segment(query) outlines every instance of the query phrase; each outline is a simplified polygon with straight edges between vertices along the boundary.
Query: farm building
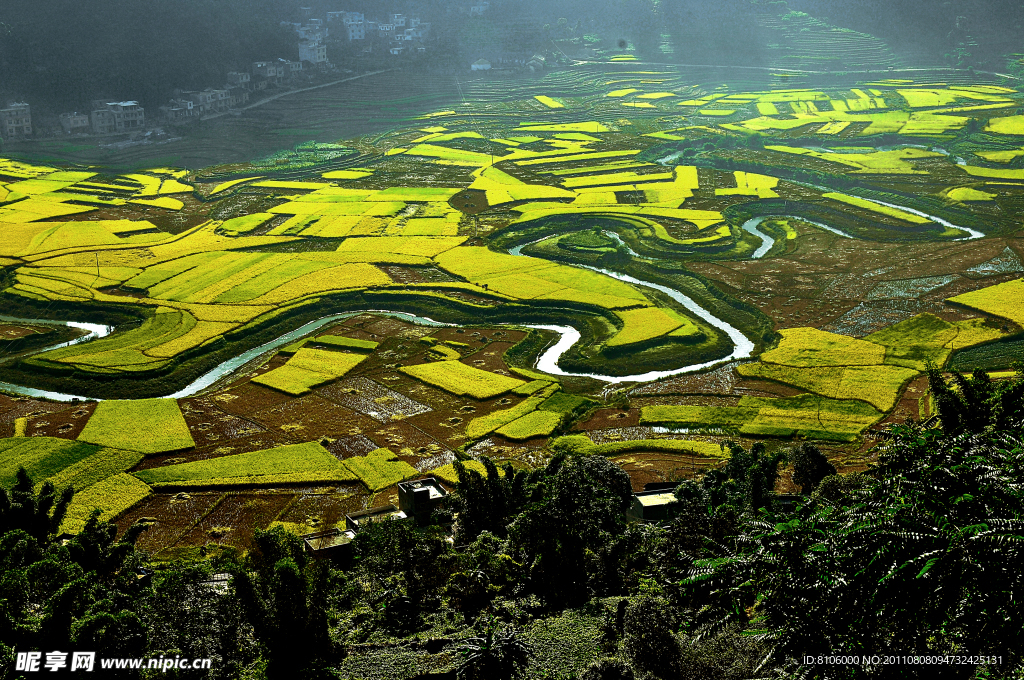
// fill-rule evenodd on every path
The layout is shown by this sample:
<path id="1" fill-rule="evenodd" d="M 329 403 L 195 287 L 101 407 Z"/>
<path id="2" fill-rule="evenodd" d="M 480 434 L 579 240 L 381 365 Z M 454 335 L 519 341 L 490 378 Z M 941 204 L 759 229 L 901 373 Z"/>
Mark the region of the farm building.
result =
<path id="1" fill-rule="evenodd" d="M 414 518 L 419 525 L 424 525 L 428 523 L 435 508 L 439 507 L 447 499 L 448 493 L 438 481 L 434 477 L 398 483 L 399 509 Z"/>
<path id="2" fill-rule="evenodd" d="M 673 518 L 677 512 L 680 505 L 674 494 L 672 489 L 652 489 L 634 493 L 632 502 L 626 514 L 628 521 L 643 521 L 647 522 L 668 520 Z"/>
<path id="3" fill-rule="evenodd" d="M 349 531 L 356 532 L 373 522 L 391 519 L 400 520 L 408 519 L 408 514 L 391 504 L 373 508 L 346 515 L 346 524 Z"/>
<path id="4" fill-rule="evenodd" d="M 346 552 L 355 535 L 354 530 L 343 530 L 336 528 L 303 535 L 302 537 L 306 551 L 317 557 L 330 557 Z"/>

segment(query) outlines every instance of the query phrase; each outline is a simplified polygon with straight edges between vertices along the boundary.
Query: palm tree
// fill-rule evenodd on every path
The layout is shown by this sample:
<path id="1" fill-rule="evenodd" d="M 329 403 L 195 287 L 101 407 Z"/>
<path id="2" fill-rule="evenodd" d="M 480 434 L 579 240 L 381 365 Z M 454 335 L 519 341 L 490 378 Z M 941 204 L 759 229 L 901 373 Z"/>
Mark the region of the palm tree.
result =
<path id="1" fill-rule="evenodd" d="M 523 639 L 520 631 L 511 627 L 498 628 L 493 621 L 484 633 L 468 639 L 459 651 L 465 657 L 456 674 L 460 680 L 509 680 L 517 676 L 525 669 L 532 654 L 529 646 Z"/>

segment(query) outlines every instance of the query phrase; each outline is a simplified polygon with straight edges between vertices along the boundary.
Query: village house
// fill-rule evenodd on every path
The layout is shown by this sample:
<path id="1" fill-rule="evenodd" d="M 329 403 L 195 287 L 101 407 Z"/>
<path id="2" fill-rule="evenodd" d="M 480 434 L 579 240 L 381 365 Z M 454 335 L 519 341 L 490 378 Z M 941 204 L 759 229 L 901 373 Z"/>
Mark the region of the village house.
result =
<path id="1" fill-rule="evenodd" d="M 355 512 L 351 514 L 346 515 L 346 528 L 350 531 L 357 532 L 371 523 L 388 520 L 408 520 L 408 515 L 392 504 Z"/>
<path id="2" fill-rule="evenodd" d="M 319 42 L 302 41 L 298 45 L 300 61 L 307 61 L 318 67 L 327 65 L 327 46 Z"/>
<path id="3" fill-rule="evenodd" d="M 236 72 L 234 71 L 227 74 L 227 82 L 229 87 L 239 87 L 248 89 L 251 88 L 251 75 L 246 72 Z"/>
<path id="4" fill-rule="evenodd" d="M 676 516 L 682 506 L 679 500 L 675 497 L 673 488 L 647 488 L 652 486 L 656 487 L 663 486 L 659 484 L 647 484 L 644 491 L 635 493 L 626 514 L 627 521 L 653 522 L 670 520 Z"/>
<path id="5" fill-rule="evenodd" d="M 229 107 L 229 101 L 231 97 L 228 90 L 209 88 L 200 92 L 183 92 L 181 96 L 193 102 L 193 115 L 201 116 L 226 111 Z"/>
<path id="6" fill-rule="evenodd" d="M 422 479 L 398 483 L 398 491 L 399 509 L 408 516 L 413 518 L 419 526 L 424 526 L 429 524 L 434 511 L 444 503 L 449 495 L 446 489 L 433 476 Z"/>
<path id="7" fill-rule="evenodd" d="M 66 134 L 72 134 L 89 133 L 91 126 L 89 114 L 74 112 L 72 113 L 64 113 L 60 114 L 59 118 L 62 128 Z"/>
<path id="8" fill-rule="evenodd" d="M 31 113 L 29 104 L 21 102 L 15 102 L 0 110 L 0 130 L 4 139 L 13 139 L 26 137 L 32 134 Z"/>
<path id="9" fill-rule="evenodd" d="M 169 105 L 159 107 L 164 120 L 175 121 L 191 117 L 193 114 L 193 104 L 190 100 L 179 98 L 170 99 Z"/>
<path id="10" fill-rule="evenodd" d="M 252 75 L 255 81 L 254 86 L 255 89 L 265 89 L 268 84 L 281 85 L 284 75 L 284 67 L 277 62 L 260 61 L 253 63 L 252 70 Z"/>
<path id="11" fill-rule="evenodd" d="M 143 130 L 145 126 L 145 112 L 138 102 L 133 100 L 117 102 L 106 102 L 102 100 L 93 100 L 92 105 L 92 111 L 90 115 L 90 121 L 94 133 L 101 134 L 122 133 Z"/>

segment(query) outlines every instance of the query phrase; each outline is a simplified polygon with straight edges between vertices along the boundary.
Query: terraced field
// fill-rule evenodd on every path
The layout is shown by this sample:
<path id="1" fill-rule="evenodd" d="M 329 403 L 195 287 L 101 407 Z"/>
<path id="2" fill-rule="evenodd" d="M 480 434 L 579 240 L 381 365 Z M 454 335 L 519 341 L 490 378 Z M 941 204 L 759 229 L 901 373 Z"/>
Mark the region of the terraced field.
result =
<path id="1" fill-rule="evenodd" d="M 886 423 L 932 413 L 918 386 L 927 367 L 956 364 L 958 354 L 1006 370 L 1019 358 L 1022 209 L 1020 93 L 1004 84 L 935 80 L 739 86 L 692 79 L 676 68 L 619 63 L 554 71 L 510 94 L 507 83 L 470 82 L 465 107 L 427 104 L 383 132 L 304 144 L 249 161 L 191 171 L 159 167 L 128 172 L 7 160 L 0 162 L 0 261 L 5 322 L 0 368 L 0 394 L 0 438 L 8 481 L 23 465 L 34 477 L 80 490 L 66 528 L 79 531 L 94 506 L 106 517 L 157 517 L 169 527 L 152 545 L 168 558 L 211 540 L 206 517 L 236 517 L 238 528 L 278 522 L 295 530 L 337 524 L 339 515 L 392 498 L 397 482 L 430 473 L 451 484 L 457 457 L 483 470 L 482 455 L 522 470 L 548 461 L 554 442 L 611 457 L 639 482 L 691 476 L 721 463 L 728 439 L 782 446 L 794 438 L 820 441 L 842 469 L 860 469 L 872 456 L 869 438 Z M 884 62 L 869 40 L 843 35 L 842 49 Z M 300 517 L 291 508 L 307 493 L 330 500 Z M 102 336 L 52 348 L 81 332 Z M 58 321 L 85 322 L 60 331 Z"/>

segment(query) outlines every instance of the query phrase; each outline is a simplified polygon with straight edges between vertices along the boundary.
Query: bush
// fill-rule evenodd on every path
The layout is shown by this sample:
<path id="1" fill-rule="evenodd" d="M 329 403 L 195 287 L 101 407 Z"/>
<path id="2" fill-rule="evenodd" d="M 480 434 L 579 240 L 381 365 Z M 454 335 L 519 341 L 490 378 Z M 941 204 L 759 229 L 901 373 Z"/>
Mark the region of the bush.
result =
<path id="1" fill-rule="evenodd" d="M 819 449 L 811 444 L 801 444 L 791 450 L 790 457 L 794 467 L 792 478 L 794 483 L 800 486 L 803 494 L 808 495 L 814 492 L 824 478 L 836 474 L 836 469 Z"/>
<path id="2" fill-rule="evenodd" d="M 682 678 L 682 647 L 678 639 L 672 631 L 673 627 L 668 604 L 664 599 L 650 596 L 644 596 L 631 604 L 626 611 L 623 635 L 623 654 L 635 670 L 666 680 Z"/>
<path id="3" fill-rule="evenodd" d="M 616 658 L 604 658 L 596 661 L 588 668 L 580 678 L 580 680 L 633 680 L 634 676 L 632 670 L 624 661 Z"/>

